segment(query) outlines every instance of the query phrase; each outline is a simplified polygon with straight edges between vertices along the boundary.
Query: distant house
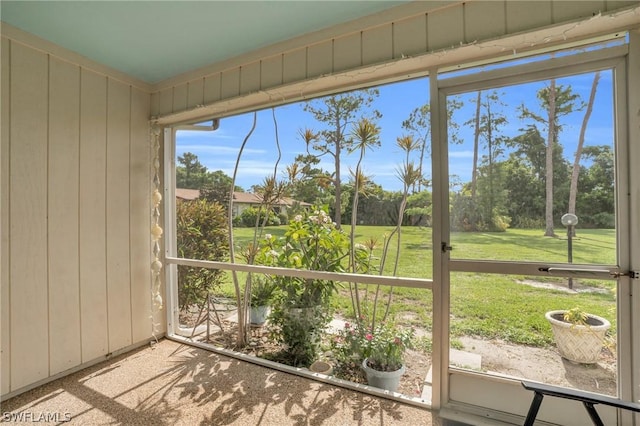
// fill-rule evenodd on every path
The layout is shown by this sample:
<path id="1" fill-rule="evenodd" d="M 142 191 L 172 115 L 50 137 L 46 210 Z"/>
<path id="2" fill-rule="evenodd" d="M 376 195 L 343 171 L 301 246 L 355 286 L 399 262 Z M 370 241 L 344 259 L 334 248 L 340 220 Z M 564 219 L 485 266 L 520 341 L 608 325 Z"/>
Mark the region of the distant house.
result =
<path id="1" fill-rule="evenodd" d="M 197 189 L 192 189 L 176 188 L 175 194 L 177 199 L 185 201 L 190 201 L 198 199 L 200 195 L 200 191 Z"/>
<path id="2" fill-rule="evenodd" d="M 262 199 L 260 195 L 246 192 L 233 192 L 233 206 L 232 217 L 235 217 L 241 214 L 246 209 L 250 207 L 259 207 L 262 203 Z M 297 205 L 306 209 L 312 206 L 310 203 L 299 201 L 289 197 L 281 197 L 273 206 L 273 211 L 276 213 L 280 213 L 286 211 L 286 209 Z M 200 196 L 200 191 L 196 189 L 192 189 L 176 188 L 176 198 L 180 200 L 188 201 L 197 200 Z"/>

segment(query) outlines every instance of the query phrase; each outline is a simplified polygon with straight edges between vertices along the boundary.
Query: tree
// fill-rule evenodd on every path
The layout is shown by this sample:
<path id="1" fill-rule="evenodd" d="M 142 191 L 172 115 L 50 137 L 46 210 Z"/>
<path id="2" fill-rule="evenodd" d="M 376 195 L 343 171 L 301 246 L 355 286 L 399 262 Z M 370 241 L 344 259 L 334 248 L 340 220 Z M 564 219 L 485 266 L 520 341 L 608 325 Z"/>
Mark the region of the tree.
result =
<path id="1" fill-rule="evenodd" d="M 230 191 L 232 184 L 232 178 L 225 174 L 222 170 L 219 170 L 214 172 L 207 172 L 204 183 L 201 189 L 200 196 L 212 202 L 217 202 L 227 207 L 229 201 Z M 241 187 L 236 186 L 233 191 L 240 192 L 244 192 Z"/>
<path id="2" fill-rule="evenodd" d="M 411 225 L 425 225 L 429 226 L 431 224 L 432 210 L 432 196 L 431 192 L 427 190 L 424 190 L 408 196 L 407 201 L 407 207 L 405 211 L 406 215 L 412 218 Z"/>
<path id="3" fill-rule="evenodd" d="M 600 77 L 600 71 L 595 73 L 587 106 L 581 127 L 580 133 L 571 175 L 569 198 L 568 213 L 576 214 L 576 204 L 578 184 L 578 180 L 580 169 L 580 163 L 584 142 L 586 130 L 592 111 L 597 88 Z M 575 234 L 575 227 L 573 227 L 573 231 Z"/>
<path id="4" fill-rule="evenodd" d="M 333 204 L 334 220 L 339 230 L 342 219 L 342 205 L 343 199 L 341 189 L 341 164 L 343 152 L 352 149 L 353 141 L 348 129 L 360 118 L 366 118 L 373 123 L 382 116 L 380 112 L 371 108 L 374 100 L 379 94 L 378 89 L 366 89 L 323 98 L 317 101 L 308 102 L 304 107 L 304 111 L 312 114 L 315 119 L 327 127 L 314 133 L 311 129 L 300 130 L 300 134 L 307 146 L 308 153 L 310 148 L 319 153 L 318 157 L 329 155 L 334 159 L 334 172 L 332 182 L 335 196 Z"/>
<path id="5" fill-rule="evenodd" d="M 190 152 L 185 152 L 182 156 L 178 156 L 178 161 L 180 165 L 176 167 L 176 187 L 190 189 L 201 189 L 206 180 L 207 168 L 201 164 L 197 156 Z"/>
<path id="6" fill-rule="evenodd" d="M 419 154 L 417 167 L 421 174 L 423 174 L 424 156 L 429 153 L 430 132 L 431 128 L 430 115 L 430 104 L 425 104 L 416 108 L 412 111 L 407 119 L 402 122 L 402 127 L 409 132 L 409 136 L 412 136 L 419 150 Z M 457 143 L 462 142 L 457 138 L 457 133 L 459 126 L 456 122 L 452 120 L 453 114 L 464 105 L 457 97 L 452 97 L 447 100 L 447 119 L 449 127 L 449 138 L 452 143 Z M 421 178 L 412 189 L 412 192 L 420 192 L 426 181 Z"/>
<path id="7" fill-rule="evenodd" d="M 479 148 L 480 126 L 481 97 L 482 91 L 477 91 L 476 106 L 474 125 L 474 139 L 473 160 L 472 171 L 471 192 L 471 196 L 473 200 L 475 200 L 477 187 L 477 174 L 478 162 Z"/>
<path id="8" fill-rule="evenodd" d="M 563 127 L 560 124 L 560 118 L 571 113 L 575 110 L 581 110 L 583 105 L 578 94 L 574 94 L 571 87 L 557 86 L 555 79 L 551 79 L 548 85 L 544 87 L 537 92 L 537 97 L 542 107 L 547 113 L 546 118 L 533 112 L 523 104 L 519 107 L 521 119 L 531 119 L 547 128 L 547 134 L 545 154 L 545 191 L 546 195 L 545 200 L 545 236 L 555 236 L 554 227 L 554 217 L 553 213 L 554 201 L 553 193 L 554 191 L 554 179 L 553 158 L 554 148 L 557 143 L 558 135 Z"/>
<path id="9" fill-rule="evenodd" d="M 356 151 L 360 152 L 355 171 L 352 172 L 353 176 L 353 189 L 350 240 L 350 246 L 355 249 L 355 234 L 357 222 L 358 205 L 359 195 L 366 193 L 366 188 L 369 178 L 365 176 L 361 168 L 361 164 L 367 149 L 380 146 L 380 128 L 372 122 L 366 118 L 362 118 L 358 123 L 353 126 L 351 133 L 354 142 L 350 148 L 351 152 Z M 356 283 L 352 286 L 350 282 L 351 296 L 355 311 L 361 313 L 358 283 Z M 356 254 L 353 248 L 350 252 L 350 271 L 354 273 L 358 272 L 357 269 Z"/>
<path id="10" fill-rule="evenodd" d="M 602 228 L 613 228 L 615 224 L 615 196 L 614 181 L 615 177 L 614 154 L 611 147 L 603 145 L 601 146 L 590 146 L 584 147 L 583 156 L 592 161 L 591 166 L 581 171 L 577 202 L 577 210 L 585 212 L 581 216 L 580 220 L 582 224 Z"/>
<path id="11" fill-rule="evenodd" d="M 294 162 L 286 167 L 285 174 L 291 197 L 298 201 L 301 201 L 316 205 L 324 205 L 327 194 L 327 190 L 331 185 L 331 176 L 321 168 L 317 167 L 321 160 L 313 155 L 307 155 L 301 154 L 295 157 Z"/>
<path id="12" fill-rule="evenodd" d="M 479 142 L 481 138 L 484 139 L 487 155 L 483 156 L 483 162 L 486 166 L 486 174 L 488 177 L 488 191 L 484 192 L 486 199 L 484 203 L 486 209 L 483 215 L 491 230 L 496 215 L 498 213 L 494 212 L 496 191 L 494 187 L 494 161 L 502 152 L 502 147 L 507 139 L 499 135 L 500 128 L 508 123 L 504 114 L 500 112 L 496 111 L 497 107 L 505 107 L 504 103 L 500 101 L 500 95 L 495 91 L 484 95 L 484 100 L 482 99 L 481 92 L 478 92 L 476 103 L 476 110 L 475 119 L 466 122 L 465 125 L 469 125 L 472 121 L 475 126 L 474 143 L 474 162 L 472 171 L 471 192 L 471 198 L 476 203 L 476 194 L 478 183 L 478 164 Z"/>

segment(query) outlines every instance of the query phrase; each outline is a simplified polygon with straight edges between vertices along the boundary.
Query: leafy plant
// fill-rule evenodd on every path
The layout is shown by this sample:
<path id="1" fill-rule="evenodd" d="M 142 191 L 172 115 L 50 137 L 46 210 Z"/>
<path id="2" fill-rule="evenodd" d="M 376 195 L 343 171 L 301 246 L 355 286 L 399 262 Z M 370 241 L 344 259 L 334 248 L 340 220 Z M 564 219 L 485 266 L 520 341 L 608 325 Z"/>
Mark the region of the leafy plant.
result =
<path id="1" fill-rule="evenodd" d="M 262 222 L 266 217 L 266 226 L 276 226 L 281 224 L 279 217 L 271 210 L 261 206 L 260 208 L 250 207 L 242 211 L 242 213 L 234 218 L 234 225 L 255 228 L 257 219 Z"/>
<path id="2" fill-rule="evenodd" d="M 272 277 L 278 289 L 278 296 L 274 303 L 271 319 L 274 330 L 274 338 L 285 345 L 291 356 L 290 362 L 295 365 L 308 365 L 317 358 L 320 342 L 326 326 L 330 320 L 331 297 L 337 291 L 339 284 L 331 280 L 276 276 Z M 284 236 L 279 238 L 267 233 L 259 243 L 255 263 L 264 265 L 300 269 L 335 272 L 345 271 L 343 264 L 349 256 L 349 240 L 347 234 L 337 229 L 325 209 L 315 208 L 308 212 L 295 216 L 291 221 Z"/>
<path id="3" fill-rule="evenodd" d="M 338 360 L 343 363 L 352 363 L 359 366 L 366 358 L 369 367 L 379 371 L 397 371 L 404 363 L 404 355 L 407 348 L 413 347 L 413 340 L 415 333 L 413 328 L 400 329 L 390 322 L 379 323 L 374 329 L 364 325 L 368 321 L 360 321 L 353 326 L 346 322 L 344 329 L 339 332 L 333 343 L 334 350 Z"/>
<path id="4" fill-rule="evenodd" d="M 254 277 L 251 290 L 251 295 L 250 306 L 256 307 L 261 306 L 269 306 L 272 301 L 276 287 L 275 283 L 271 279 L 266 277 L 261 276 L 259 277 Z"/>
<path id="5" fill-rule="evenodd" d="M 579 307 L 575 307 L 568 310 L 563 314 L 563 320 L 574 325 L 587 325 L 588 314 Z"/>
<path id="6" fill-rule="evenodd" d="M 178 203 L 176 207 L 177 229 L 177 247 L 180 257 L 216 261 L 225 261 L 229 255 L 227 231 L 225 224 L 227 219 L 225 209 L 222 205 L 202 199 L 198 200 Z M 193 304 L 202 304 L 210 291 L 220 285 L 223 281 L 223 271 L 214 269 L 189 267 L 180 265 L 178 269 L 178 294 L 179 304 L 182 310 Z"/>

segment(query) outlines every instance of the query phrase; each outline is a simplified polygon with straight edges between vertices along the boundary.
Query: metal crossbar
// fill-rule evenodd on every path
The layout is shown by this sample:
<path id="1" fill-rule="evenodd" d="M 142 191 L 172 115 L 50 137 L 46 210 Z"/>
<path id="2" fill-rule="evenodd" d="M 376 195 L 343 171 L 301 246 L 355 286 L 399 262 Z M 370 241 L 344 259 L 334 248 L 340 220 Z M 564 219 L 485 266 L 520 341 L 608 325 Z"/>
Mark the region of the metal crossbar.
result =
<path id="1" fill-rule="evenodd" d="M 525 381 L 520 382 L 525 389 L 533 391 L 535 394 L 525 421 L 524 426 L 533 426 L 544 395 L 579 401 L 583 403 L 594 425 L 599 426 L 604 426 L 604 425 L 594 406 L 598 404 L 608 405 L 613 407 L 632 411 L 636 412 L 640 412 L 640 404 L 620 400 L 620 399 L 588 392 Z"/>

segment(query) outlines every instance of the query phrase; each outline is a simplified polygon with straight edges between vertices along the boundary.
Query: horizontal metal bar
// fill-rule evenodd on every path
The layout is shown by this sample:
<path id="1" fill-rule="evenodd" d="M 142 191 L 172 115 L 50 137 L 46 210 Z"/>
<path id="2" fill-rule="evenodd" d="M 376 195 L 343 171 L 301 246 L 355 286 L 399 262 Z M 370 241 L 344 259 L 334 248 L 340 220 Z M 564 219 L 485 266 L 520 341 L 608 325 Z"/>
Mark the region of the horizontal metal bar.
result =
<path id="1" fill-rule="evenodd" d="M 580 268 L 560 267 L 551 267 L 549 268 L 541 268 L 541 272 L 546 272 L 552 275 L 555 273 L 566 274 L 581 274 L 602 275 L 606 275 L 612 277 L 617 273 L 617 270 L 601 269 L 584 269 Z"/>
<path id="2" fill-rule="evenodd" d="M 171 257 L 165 257 L 167 263 L 179 265 L 231 271 L 259 273 L 272 275 L 294 277 L 309 279 L 319 279 L 358 283 L 387 285 L 394 287 L 401 287 L 433 289 L 433 280 L 427 279 L 373 275 L 319 271 L 294 269 L 288 268 L 263 266 L 213 261 L 209 261 Z"/>
<path id="3" fill-rule="evenodd" d="M 518 275 L 545 276 L 550 275 L 572 277 L 607 279 L 615 279 L 616 275 L 619 271 L 619 267 L 614 265 L 577 265 L 573 266 L 563 263 L 554 264 L 535 262 L 484 261 L 468 260 L 451 260 L 450 265 L 451 271 L 460 272 L 490 273 L 501 274 Z"/>

